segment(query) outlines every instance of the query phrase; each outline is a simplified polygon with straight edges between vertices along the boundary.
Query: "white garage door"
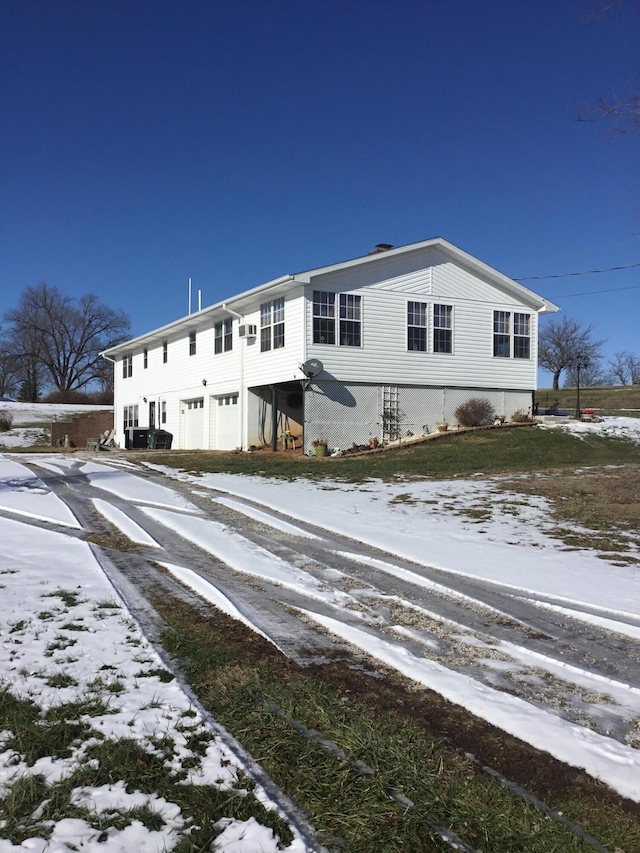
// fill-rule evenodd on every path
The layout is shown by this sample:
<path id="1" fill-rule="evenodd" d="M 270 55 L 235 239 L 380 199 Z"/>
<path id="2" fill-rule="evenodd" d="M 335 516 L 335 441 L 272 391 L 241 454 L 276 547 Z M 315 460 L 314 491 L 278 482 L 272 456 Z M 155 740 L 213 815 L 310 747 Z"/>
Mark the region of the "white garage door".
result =
<path id="1" fill-rule="evenodd" d="M 204 398 L 189 400 L 184 402 L 184 449 L 200 449 L 205 447 L 204 443 Z"/>
<path id="2" fill-rule="evenodd" d="M 239 432 L 239 415 L 238 394 L 234 393 L 217 397 L 212 399 L 212 414 L 214 421 L 214 448 L 222 450 L 234 450 L 240 445 Z"/>

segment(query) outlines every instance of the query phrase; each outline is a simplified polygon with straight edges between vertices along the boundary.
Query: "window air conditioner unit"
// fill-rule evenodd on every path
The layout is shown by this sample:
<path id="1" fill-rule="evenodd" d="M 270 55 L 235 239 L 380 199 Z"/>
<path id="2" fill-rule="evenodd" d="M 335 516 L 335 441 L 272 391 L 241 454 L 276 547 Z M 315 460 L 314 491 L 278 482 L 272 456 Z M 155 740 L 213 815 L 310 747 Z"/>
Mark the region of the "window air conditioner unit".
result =
<path id="1" fill-rule="evenodd" d="M 239 326 L 239 337 L 255 337 L 257 333 L 257 328 L 255 324 L 244 324 Z"/>

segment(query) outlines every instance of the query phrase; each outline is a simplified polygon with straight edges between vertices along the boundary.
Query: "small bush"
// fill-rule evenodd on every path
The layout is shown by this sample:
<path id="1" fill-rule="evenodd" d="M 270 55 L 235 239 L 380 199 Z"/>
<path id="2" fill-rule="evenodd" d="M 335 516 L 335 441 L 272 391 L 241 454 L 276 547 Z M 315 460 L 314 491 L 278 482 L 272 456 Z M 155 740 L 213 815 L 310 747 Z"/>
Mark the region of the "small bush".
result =
<path id="1" fill-rule="evenodd" d="M 471 398 L 457 407 L 454 413 L 459 424 L 464 427 L 472 427 L 486 425 L 492 423 L 496 416 L 495 410 L 490 401 L 486 398 Z"/>
<path id="2" fill-rule="evenodd" d="M 513 423 L 526 423 L 533 422 L 534 418 L 532 418 L 529 412 L 522 409 L 514 411 L 509 420 Z"/>
<path id="3" fill-rule="evenodd" d="M 100 406 L 109 405 L 107 406 L 113 405 L 114 401 L 114 391 L 100 391 L 90 395 L 90 402 L 95 405 L 102 405 Z"/>
<path id="4" fill-rule="evenodd" d="M 0 412 L 0 432 L 5 432 L 11 429 L 13 422 L 13 415 L 8 412 Z"/>

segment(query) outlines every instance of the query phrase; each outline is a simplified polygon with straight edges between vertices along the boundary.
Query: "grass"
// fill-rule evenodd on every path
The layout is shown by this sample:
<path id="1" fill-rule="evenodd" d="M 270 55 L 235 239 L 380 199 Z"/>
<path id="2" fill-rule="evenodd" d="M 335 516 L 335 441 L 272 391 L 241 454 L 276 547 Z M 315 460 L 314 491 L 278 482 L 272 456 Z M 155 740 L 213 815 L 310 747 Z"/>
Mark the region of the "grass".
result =
<path id="1" fill-rule="evenodd" d="M 640 416 L 640 385 L 630 386 L 619 386 L 584 388 L 580 388 L 580 408 L 596 408 L 600 414 L 615 414 Z M 545 408 L 557 401 L 561 411 L 575 412 L 577 396 L 577 388 L 563 388 L 558 390 L 548 389 L 539 389 L 536 393 L 536 400 L 541 408 Z M 635 413 L 627 410 L 636 410 Z"/>
<path id="2" fill-rule="evenodd" d="M 437 440 L 403 448 L 352 458 L 347 457 L 319 460 L 303 457 L 298 460 L 287 454 L 262 452 L 242 454 L 227 454 L 207 452 L 168 453 L 161 456 L 143 455 L 142 459 L 195 473 L 232 473 L 295 479 L 305 476 L 315 479 L 335 478 L 350 482 L 362 482 L 372 478 L 395 480 L 402 477 L 438 478 L 463 477 L 478 473 L 491 474 L 521 473 L 592 466 L 640 464 L 640 446 L 624 439 L 616 439 L 590 434 L 578 439 L 562 430 L 545 430 L 528 427 L 513 429 L 497 428 L 459 435 L 449 434 Z"/>
<path id="3" fill-rule="evenodd" d="M 129 793 L 139 792 L 164 798 L 180 807 L 187 826 L 184 836 L 174 850 L 183 853 L 208 850 L 212 840 L 223 830 L 215 824 L 224 817 L 242 820 L 254 817 L 264 826 L 271 827 L 285 844 L 292 842 L 292 835 L 287 824 L 272 811 L 268 811 L 252 796 L 248 796 L 253 784 L 240 773 L 236 785 L 222 790 L 214 786 L 184 784 L 188 769 L 175 770 L 174 740 L 167 736 L 154 740 L 155 751 L 151 752 L 135 740 L 123 738 L 116 741 L 106 738 L 88 722 L 89 718 L 110 712 L 101 701 L 61 704 L 43 714 L 34 702 L 13 695 L 6 686 L 0 686 L 0 729 L 3 748 L 21 754 L 31 768 L 39 758 L 47 756 L 57 759 L 69 758 L 84 744 L 84 750 L 69 775 L 49 786 L 39 774 L 23 774 L 13 782 L 4 797 L 0 797 L 1 833 L 3 839 L 17 845 L 32 837 L 49 838 L 55 821 L 65 818 L 82 819 L 101 833 L 97 841 L 107 841 L 110 830 L 122 829 L 137 820 L 154 832 L 165 827 L 162 816 L 146 805 L 100 813 L 74 803 L 74 793 L 82 789 L 123 782 Z M 192 733 L 188 743 L 194 754 L 189 766 L 198 767 L 197 755 L 203 756 L 213 735 L 201 731 Z"/>
<path id="4" fill-rule="evenodd" d="M 237 737 L 285 792 L 308 814 L 321 839 L 330 849 L 364 853 L 374 850 L 403 853 L 449 849 L 439 840 L 434 824 L 454 832 L 463 842 L 486 853 L 507 851 L 538 853 L 592 850 L 568 828 L 550 819 L 531 804 L 513 794 L 448 745 L 425 724 L 393 709 L 384 710 L 364 698 L 350 697 L 318 675 L 298 668 L 274 654 L 250 654 L 260 639 L 241 637 L 242 629 L 226 623 L 224 616 L 206 620 L 180 601 L 164 601 L 155 603 L 170 627 L 163 637 L 164 646 L 180 660 L 190 684 L 209 711 Z M 640 849 L 640 831 L 634 818 L 612 805 L 570 787 L 552 806 L 581 824 L 604 843 L 629 852 Z"/>

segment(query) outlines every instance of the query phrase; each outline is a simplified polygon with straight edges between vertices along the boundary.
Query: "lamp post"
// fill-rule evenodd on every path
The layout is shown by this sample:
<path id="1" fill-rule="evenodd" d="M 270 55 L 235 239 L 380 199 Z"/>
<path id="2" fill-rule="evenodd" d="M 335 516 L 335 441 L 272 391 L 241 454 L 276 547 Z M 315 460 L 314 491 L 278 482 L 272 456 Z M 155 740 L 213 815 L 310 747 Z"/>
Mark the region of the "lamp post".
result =
<path id="1" fill-rule="evenodd" d="M 576 419 L 580 420 L 581 416 L 580 399 L 580 370 L 587 367 L 589 364 L 589 360 L 590 359 L 586 358 L 575 360 L 577 387 L 576 412 L 575 415 Z"/>

